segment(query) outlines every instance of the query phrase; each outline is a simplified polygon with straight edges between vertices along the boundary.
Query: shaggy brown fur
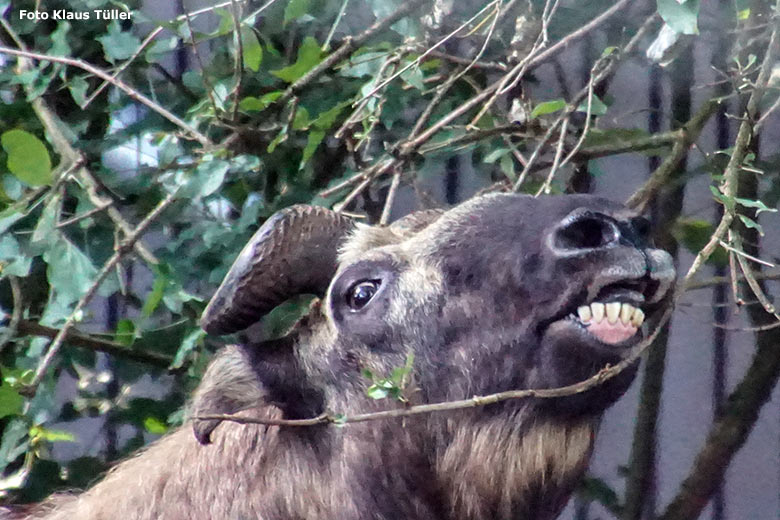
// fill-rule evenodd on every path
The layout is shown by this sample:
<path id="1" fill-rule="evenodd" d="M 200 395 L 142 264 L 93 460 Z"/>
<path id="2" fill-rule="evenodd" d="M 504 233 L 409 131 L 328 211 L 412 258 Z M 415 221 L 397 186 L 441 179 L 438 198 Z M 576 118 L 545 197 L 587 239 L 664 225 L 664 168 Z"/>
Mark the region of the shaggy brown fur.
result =
<path id="1" fill-rule="evenodd" d="M 227 348 L 212 363 L 193 400 L 195 414 L 234 412 L 276 418 L 305 418 L 329 411 L 351 414 L 388 408 L 393 402 L 368 399 L 363 369 L 385 376 L 414 354 L 414 369 L 404 393 L 411 404 L 459 399 L 510 389 L 555 387 L 575 383 L 624 358 L 641 335 L 618 344 L 602 344 L 577 317 L 577 307 L 595 302 L 631 302 L 651 314 L 671 285 L 674 274 L 669 255 L 648 245 L 635 215 L 621 206 L 590 196 L 532 198 L 514 195 L 492 195 L 478 198 L 444 213 L 431 211 L 385 229 L 357 226 L 342 246 L 337 268 L 320 302 L 294 332 L 282 340 Z M 275 427 L 195 420 L 113 469 L 104 480 L 80 496 L 51 499 L 32 518 L 101 520 L 204 519 L 420 519 L 554 519 L 587 466 L 600 414 L 624 392 L 635 374 L 630 370 L 585 394 L 550 400 L 510 401 L 474 409 L 335 427 Z M 376 289 L 367 304 L 356 307 L 350 297 L 355 287 L 370 281 Z M 251 278 L 229 277 L 229 291 L 251 290 Z M 243 263 L 270 254 L 248 248 Z M 233 324 L 230 307 L 214 312 Z M 240 310 L 242 322 L 252 317 L 245 308 Z M 287 240 L 278 232 L 274 241 Z"/>

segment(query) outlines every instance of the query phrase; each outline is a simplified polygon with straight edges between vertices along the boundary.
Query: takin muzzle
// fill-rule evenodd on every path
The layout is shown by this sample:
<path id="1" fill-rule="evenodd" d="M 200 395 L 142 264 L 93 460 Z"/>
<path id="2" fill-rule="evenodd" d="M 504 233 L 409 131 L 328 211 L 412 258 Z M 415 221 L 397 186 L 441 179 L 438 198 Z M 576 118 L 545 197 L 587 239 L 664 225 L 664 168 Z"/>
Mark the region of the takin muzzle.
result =
<path id="1" fill-rule="evenodd" d="M 296 419 L 331 411 L 351 415 L 405 404 L 367 398 L 365 370 L 384 377 L 414 358 L 403 392 L 408 405 L 462 399 L 511 389 L 554 388 L 575 383 L 623 360 L 647 332 L 648 324 L 662 307 L 675 275 L 670 255 L 651 246 L 647 221 L 623 206 L 592 196 L 533 197 L 495 194 L 475 198 L 447 211 L 417 212 L 387 227 L 365 226 L 323 208 L 296 206 L 273 215 L 246 245 L 202 316 L 202 326 L 212 335 L 238 332 L 257 322 L 280 303 L 300 293 L 316 294 L 321 300 L 287 337 L 271 342 L 248 342 L 227 348 L 211 363 L 191 405 L 195 415 L 235 413 L 258 417 Z M 629 386 L 636 370 L 634 366 L 584 394 L 554 399 L 513 400 L 477 408 L 344 426 L 282 427 L 195 420 L 113 469 L 103 481 L 81 496 L 48 503 L 50 518 L 108 519 L 117 515 L 135 519 L 243 518 L 284 519 L 553 519 L 558 515 L 587 466 L 599 417 Z"/>

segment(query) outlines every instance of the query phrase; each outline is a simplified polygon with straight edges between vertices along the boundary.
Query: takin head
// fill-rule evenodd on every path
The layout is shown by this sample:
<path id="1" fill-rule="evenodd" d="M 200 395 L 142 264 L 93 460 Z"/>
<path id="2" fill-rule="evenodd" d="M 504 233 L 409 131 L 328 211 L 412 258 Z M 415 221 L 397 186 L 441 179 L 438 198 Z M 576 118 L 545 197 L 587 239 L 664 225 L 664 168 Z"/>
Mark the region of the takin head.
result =
<path id="1" fill-rule="evenodd" d="M 285 419 L 311 417 L 329 410 L 349 415 L 388 407 L 367 397 L 364 369 L 383 376 L 404 365 L 413 353 L 413 371 L 404 393 L 410 404 L 441 402 L 514 389 L 563 387 L 589 378 L 606 366 L 620 363 L 643 337 L 642 323 L 660 308 L 676 276 L 670 255 L 650 245 L 648 220 L 618 204 L 588 195 L 540 197 L 496 194 L 475 198 L 448 211 L 429 210 L 410 215 L 388 227 L 371 227 L 321 208 L 295 205 L 272 216 L 243 250 L 204 313 L 201 324 L 208 333 L 225 334 L 244 330 L 281 302 L 300 293 L 313 293 L 322 299 L 291 335 L 279 342 L 243 345 L 239 362 L 245 370 L 210 370 L 195 402 L 197 413 L 224 413 L 252 407 L 256 398 L 272 404 Z M 599 416 L 628 388 L 637 370 L 634 365 L 609 381 L 582 394 L 554 399 L 510 401 L 475 409 L 347 427 L 338 436 L 317 438 L 334 461 L 349 465 L 358 508 L 390 515 L 403 511 L 407 518 L 552 518 L 557 515 L 586 466 Z M 219 421 L 194 421 L 197 439 L 206 444 Z M 243 372 L 248 382 L 242 392 L 233 383 Z M 399 506 L 411 496 L 419 497 L 413 508 Z M 361 465 L 354 450 L 365 451 Z"/>

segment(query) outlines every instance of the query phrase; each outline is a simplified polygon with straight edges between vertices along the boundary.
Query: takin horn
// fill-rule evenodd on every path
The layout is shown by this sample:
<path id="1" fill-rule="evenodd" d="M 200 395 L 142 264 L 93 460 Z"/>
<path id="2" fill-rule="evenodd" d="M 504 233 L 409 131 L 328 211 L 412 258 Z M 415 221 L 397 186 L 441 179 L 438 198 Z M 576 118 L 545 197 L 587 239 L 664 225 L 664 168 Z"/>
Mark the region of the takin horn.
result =
<path id="1" fill-rule="evenodd" d="M 338 249 L 342 240 L 355 225 L 352 219 L 325 208 L 306 205 L 295 205 L 275 213 L 260 227 L 240 253 L 201 317 L 201 326 L 208 334 L 219 335 L 230 334 L 244 329 L 256 322 L 279 304 L 296 295 L 308 293 L 323 295 L 337 268 Z"/>

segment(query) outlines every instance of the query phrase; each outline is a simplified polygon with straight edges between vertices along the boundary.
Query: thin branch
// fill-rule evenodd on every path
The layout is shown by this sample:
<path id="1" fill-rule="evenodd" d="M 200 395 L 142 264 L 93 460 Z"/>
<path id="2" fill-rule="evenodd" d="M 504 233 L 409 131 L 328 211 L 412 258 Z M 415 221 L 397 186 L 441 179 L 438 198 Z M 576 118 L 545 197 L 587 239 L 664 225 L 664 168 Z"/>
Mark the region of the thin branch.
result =
<path id="1" fill-rule="evenodd" d="M 686 285 L 686 291 L 710 288 L 710 287 L 728 283 L 733 279 L 737 281 L 743 281 L 745 280 L 744 276 L 737 277 L 731 278 L 733 277 L 720 276 L 697 282 L 691 282 Z M 775 271 L 756 274 L 755 277 L 758 280 L 780 280 L 780 271 Z"/>
<path id="2" fill-rule="evenodd" d="M 65 57 L 48 55 L 35 52 L 13 49 L 0 45 L 0 54 L 6 54 L 41 61 L 46 61 L 63 64 L 81 69 L 109 82 L 124 92 L 132 99 L 146 106 L 170 122 L 184 130 L 204 146 L 209 147 L 213 144 L 210 139 L 186 122 L 174 114 L 117 78 L 113 78 L 110 74 L 82 60 Z"/>
<path id="3" fill-rule="evenodd" d="M 329 423 L 341 425 L 440 412 L 474 408 L 509 400 L 535 398 L 555 398 L 579 394 L 600 385 L 619 374 L 628 367 L 634 364 L 656 338 L 664 324 L 668 321 L 672 314 L 672 309 L 670 306 L 660 318 L 658 324 L 649 337 L 640 342 L 624 360 L 613 366 L 607 366 L 591 377 L 574 384 L 551 389 L 538 389 L 516 390 L 502 392 L 460 400 L 426 404 L 346 416 L 330 412 L 309 419 L 291 420 L 280 420 L 242 415 L 205 415 L 194 418 L 201 420 L 224 420 L 244 424 L 259 424 L 275 426 L 311 426 Z"/>
<path id="4" fill-rule="evenodd" d="M 753 122 L 758 111 L 775 63 L 778 57 L 778 32 L 777 19 L 775 23 L 759 74 L 746 106 L 745 113 L 739 128 L 731 156 L 723 174 L 723 180 L 720 190 L 726 199 L 733 200 L 736 195 L 739 181 L 738 176 L 747 153 L 753 136 Z M 735 215 L 733 208 L 724 207 L 723 215 L 716 229 L 705 246 L 696 256 L 684 279 L 686 285 L 693 276 L 712 254 L 730 227 Z M 775 13 L 780 9 L 780 0 L 775 7 Z"/>
<path id="5" fill-rule="evenodd" d="M 776 265 L 770 262 L 761 259 L 749 254 L 738 248 L 730 245 L 721 239 L 719 242 L 722 247 L 727 250 L 737 255 L 751 260 L 755 262 L 766 266 L 772 268 L 776 267 Z M 734 240 L 738 240 L 738 238 L 734 236 Z M 731 230 L 729 234 L 731 237 Z"/>
<path id="6" fill-rule="evenodd" d="M 341 20 L 344 14 L 348 4 L 350 0 L 343 0 L 341 6 L 337 15 L 321 48 L 322 48 L 323 53 L 329 49 L 330 43 Z"/>
<path id="7" fill-rule="evenodd" d="M 562 122 L 557 146 L 553 161 L 553 164 L 544 183 L 539 189 L 536 194 L 537 197 L 543 193 L 550 193 L 551 186 L 553 178 L 559 167 L 565 143 L 566 134 L 571 118 L 569 114 Z"/>
<path id="8" fill-rule="evenodd" d="M 410 0 L 389 16 L 377 22 L 360 34 L 354 37 L 347 37 L 339 48 L 303 76 L 289 86 L 279 98 L 274 101 L 271 105 L 281 106 L 291 99 L 297 92 L 329 70 L 333 66 L 341 61 L 371 38 L 385 30 L 402 18 L 408 15 L 421 6 L 431 0 Z"/>
<path id="9" fill-rule="evenodd" d="M 126 70 L 128 66 L 138 58 L 143 51 L 166 27 L 158 26 L 144 39 L 134 53 L 112 74 L 112 78 L 116 79 Z M 231 0 L 226 2 L 203 8 L 188 14 L 188 16 L 196 16 L 225 7 L 229 6 L 236 0 Z M 113 81 L 104 80 L 86 100 L 82 106 L 84 110 L 109 84 L 113 84 Z M 186 15 L 180 15 L 174 21 L 184 21 Z"/>
<path id="10" fill-rule="evenodd" d="M 687 153 L 689 148 L 699 137 L 705 125 L 715 113 L 720 105 L 720 99 L 711 99 L 705 103 L 690 120 L 681 128 L 671 133 L 674 138 L 672 151 L 651 175 L 644 185 L 634 192 L 626 202 L 626 205 L 640 212 L 645 211 L 650 203 L 654 200 L 661 188 L 666 185 L 680 163 Z"/>
<path id="11" fill-rule="evenodd" d="M 243 41 L 241 33 L 241 25 L 239 8 L 237 0 L 231 0 L 231 12 L 233 17 L 235 40 L 237 45 L 235 63 L 234 65 L 236 78 L 233 90 L 234 101 L 231 120 L 235 122 L 237 119 L 243 79 L 243 57 L 244 53 L 243 46 Z"/>
<path id="12" fill-rule="evenodd" d="M 401 173 L 400 169 L 397 169 L 393 176 L 391 184 L 385 202 L 379 222 L 380 227 L 388 224 L 393 204 L 399 185 L 400 185 Z"/>
<path id="13" fill-rule="evenodd" d="M 361 101 L 372 96 L 406 71 L 413 67 L 418 65 L 427 58 L 430 53 L 456 35 L 473 21 L 480 16 L 487 10 L 502 0 L 493 0 L 471 17 L 427 49 L 417 58 L 393 74 L 384 81 L 375 87 L 360 100 Z"/>
<path id="14" fill-rule="evenodd" d="M 61 229 L 91 217 L 97 214 L 102 212 L 112 205 L 113 201 L 109 200 L 102 204 L 85 212 L 62 221 L 56 224 L 56 229 Z"/>
<path id="15" fill-rule="evenodd" d="M 79 300 L 63 326 L 50 344 L 46 353 L 36 369 L 32 382 L 23 391 L 28 395 L 33 395 L 63 343 L 69 331 L 75 324 L 84 307 L 92 300 L 101 284 L 121 260 L 132 248 L 134 243 L 138 240 L 148 227 L 159 215 L 165 209 L 176 199 L 176 192 L 172 192 L 157 205 L 122 242 L 117 250 L 106 262 L 96 276 L 93 282 L 87 291 Z"/>
<path id="16" fill-rule="evenodd" d="M 122 344 L 98 338 L 71 328 L 66 334 L 64 342 L 71 345 L 96 351 L 162 368 L 167 368 L 172 364 L 173 359 L 156 353 L 134 350 Z M 27 335 L 45 337 L 53 339 L 61 332 L 57 329 L 45 326 L 33 321 L 21 320 L 18 327 L 18 335 L 23 336 Z"/>
<path id="17" fill-rule="evenodd" d="M 748 256 L 752 261 L 757 259 L 740 251 L 740 254 L 735 253 L 738 263 L 747 283 L 762 306 L 767 313 L 774 316 L 780 322 L 780 315 L 775 307 L 764 292 L 756 278 L 755 274 L 746 260 Z M 741 250 L 741 241 L 740 236 L 729 229 L 729 237 L 731 241 L 737 244 L 736 250 Z"/>
<path id="18" fill-rule="evenodd" d="M 12 312 L 11 317 L 6 327 L 6 329 L 0 337 L 0 352 L 1 354 L 5 346 L 16 334 L 22 316 L 23 304 L 23 298 L 20 284 L 17 276 L 7 275 L 11 289 L 12 301 Z"/>
<path id="19" fill-rule="evenodd" d="M 460 65 L 467 65 L 471 64 L 472 68 L 485 70 L 489 70 L 501 72 L 507 72 L 507 65 L 503 63 L 493 62 L 486 62 L 468 58 L 465 58 L 438 51 L 430 51 L 427 56 L 432 59 L 439 59 Z"/>
<path id="20" fill-rule="evenodd" d="M 626 45 L 622 52 L 618 56 L 610 55 L 599 59 L 592 68 L 591 78 L 586 86 L 578 92 L 563 111 L 549 128 L 537 145 L 513 187 L 513 191 L 518 191 L 525 180 L 535 162 L 559 125 L 578 109 L 580 102 L 587 96 L 590 91 L 599 85 L 609 76 L 620 61 L 631 53 L 655 22 L 657 15 L 653 14 L 647 18 L 637 32 Z"/>

